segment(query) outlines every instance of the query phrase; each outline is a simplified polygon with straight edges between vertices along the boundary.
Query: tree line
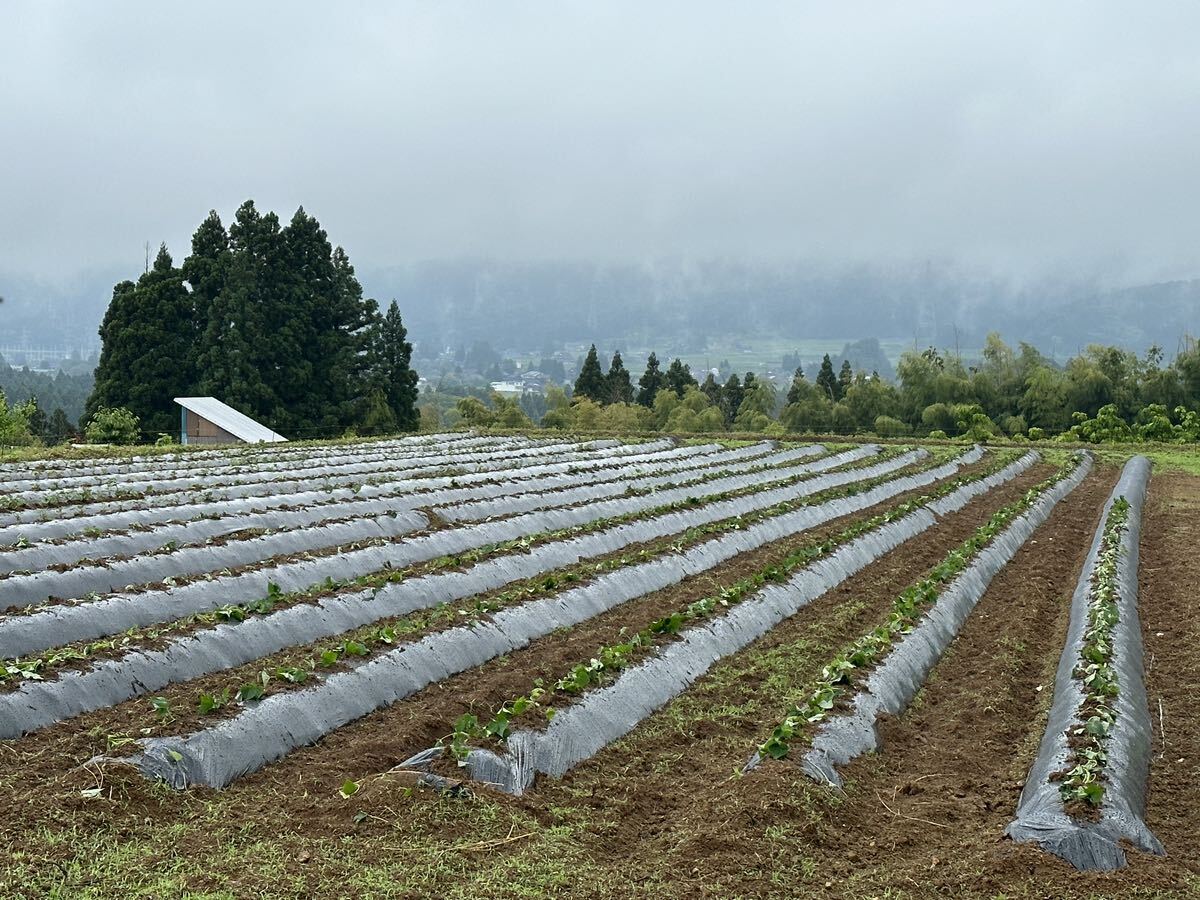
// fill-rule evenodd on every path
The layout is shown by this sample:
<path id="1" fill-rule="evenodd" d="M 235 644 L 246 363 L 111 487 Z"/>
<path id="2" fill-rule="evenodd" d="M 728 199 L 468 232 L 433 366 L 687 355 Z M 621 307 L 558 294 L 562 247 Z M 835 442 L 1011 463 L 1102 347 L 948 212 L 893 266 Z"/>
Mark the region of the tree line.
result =
<path id="1" fill-rule="evenodd" d="M 0 360 L 0 396 L 17 399 L 22 398 L 16 405 L 24 417 L 25 427 L 16 431 L 8 430 L 9 443 L 31 443 L 36 440 L 48 446 L 62 443 L 74 437 L 76 429 L 75 423 L 82 417 L 84 405 L 94 383 L 90 373 L 59 371 L 55 373 L 35 372 L 25 368 L 13 368 Z"/>
<path id="2" fill-rule="evenodd" d="M 888 382 L 875 372 L 855 371 L 845 359 L 837 368 L 826 354 L 812 379 L 797 365 L 789 384 L 779 386 L 751 372 L 718 383 L 712 372 L 699 382 L 685 363 L 675 358 L 664 372 L 655 353 L 651 353 L 636 387 L 618 351 L 605 371 L 592 345 L 570 395 L 556 387 L 547 391 L 542 427 L 590 430 L 656 430 L 687 433 L 738 432 L 836 434 L 870 433 L 882 436 L 906 436 L 1038 439 L 1055 436 L 1084 441 L 1200 441 L 1200 348 L 1191 340 L 1169 364 L 1157 347 L 1142 356 L 1119 348 L 1094 345 L 1060 366 L 1024 342 L 1014 350 L 992 332 L 978 360 L 964 361 L 959 355 L 932 349 L 904 352 L 897 367 L 897 383 Z M 466 424 L 524 427 L 533 424 L 516 399 L 493 396 L 491 406 L 474 397 L 459 402 L 458 414 Z"/>
<path id="3" fill-rule="evenodd" d="M 412 347 L 395 301 L 383 314 L 374 300 L 366 298 L 345 250 L 332 245 L 318 221 L 301 207 L 285 226 L 274 212 L 260 213 L 251 200 L 239 207 L 228 230 L 213 210 L 193 234 L 190 253 L 178 267 L 164 244 L 149 268 L 137 279 L 118 282 L 100 328 L 102 349 L 85 415 L 91 421 L 103 410 L 126 408 L 137 418 L 143 434 L 178 432 L 180 415 L 174 396 L 211 395 L 290 438 L 337 436 L 351 429 L 370 434 L 417 429 L 417 373 L 411 369 Z"/>

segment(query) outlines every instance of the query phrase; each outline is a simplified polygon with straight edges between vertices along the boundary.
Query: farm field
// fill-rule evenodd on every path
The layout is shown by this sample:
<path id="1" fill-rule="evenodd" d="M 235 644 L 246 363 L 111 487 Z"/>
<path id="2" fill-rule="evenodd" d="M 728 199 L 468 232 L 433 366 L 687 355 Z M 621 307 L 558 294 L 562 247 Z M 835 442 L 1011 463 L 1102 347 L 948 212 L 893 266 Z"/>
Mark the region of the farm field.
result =
<path id="1" fill-rule="evenodd" d="M 350 444 L 238 449 L 115 459 L 28 460 L 0 466 L 0 898 L 153 897 L 1190 897 L 1200 895 L 1200 719 L 1193 697 L 1200 666 L 1194 585 L 1200 581 L 1200 477 L 1138 456 L 1006 447 L 602 440 L 453 433 Z"/>

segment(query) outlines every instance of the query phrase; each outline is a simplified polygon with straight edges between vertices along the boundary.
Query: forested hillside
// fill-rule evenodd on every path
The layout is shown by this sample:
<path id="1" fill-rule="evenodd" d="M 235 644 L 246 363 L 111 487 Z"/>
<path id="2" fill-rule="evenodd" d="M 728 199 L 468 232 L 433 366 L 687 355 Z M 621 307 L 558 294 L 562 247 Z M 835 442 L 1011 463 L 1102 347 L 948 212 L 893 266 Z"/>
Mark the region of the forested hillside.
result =
<path id="1" fill-rule="evenodd" d="M 1031 281 L 1021 285 L 934 267 L 850 267 L 671 262 L 621 265 L 555 262 L 516 264 L 465 261 L 419 264 L 368 271 L 366 281 L 377 294 L 395 297 L 405 310 L 409 327 L 424 345 L 455 346 L 482 339 L 497 347 L 539 348 L 568 342 L 663 348 L 669 341 L 678 352 L 768 335 L 794 341 L 813 339 L 851 340 L 871 336 L 923 346 L 981 348 L 988 333 L 996 330 L 1014 342 L 1024 342 L 1061 361 L 1094 342 L 1142 352 L 1156 344 L 1173 356 L 1183 334 L 1200 332 L 1200 280 L 1115 289 L 1073 281 Z"/>
<path id="2" fill-rule="evenodd" d="M 924 346 L 979 348 L 991 330 L 1062 361 L 1091 343 L 1114 345 L 1141 353 L 1155 343 L 1173 356 L 1182 335 L 1200 332 L 1200 280 L 1112 288 L 1088 282 L 1033 280 L 1020 285 L 936 267 L 831 267 L 668 262 L 636 263 L 442 261 L 359 268 L 365 294 L 397 299 L 413 339 L 429 350 L 487 340 L 493 347 L 538 349 L 572 343 L 664 347 L 668 340 L 680 351 L 768 334 L 792 341 L 815 339 L 850 340 L 870 336 Z M 112 276 L 105 271 L 57 287 L 0 272 L 0 293 L 9 298 L 0 315 L 0 334 L 53 346 L 91 343 L 111 294 Z"/>

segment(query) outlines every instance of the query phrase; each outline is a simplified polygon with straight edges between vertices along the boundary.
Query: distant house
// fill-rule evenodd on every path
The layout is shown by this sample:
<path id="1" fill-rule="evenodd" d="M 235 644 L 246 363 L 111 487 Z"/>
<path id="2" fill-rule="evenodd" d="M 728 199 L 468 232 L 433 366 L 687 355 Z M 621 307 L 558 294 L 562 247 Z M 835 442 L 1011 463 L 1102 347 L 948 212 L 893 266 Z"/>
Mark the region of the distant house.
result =
<path id="1" fill-rule="evenodd" d="M 522 382 L 506 381 L 494 381 L 490 383 L 490 389 L 494 392 L 503 396 L 514 396 L 518 397 L 522 395 L 526 389 Z"/>
<path id="2" fill-rule="evenodd" d="M 183 397 L 174 399 L 181 407 L 181 444 L 220 444 L 272 442 L 283 442 L 287 439 L 228 405 L 212 397 Z"/>

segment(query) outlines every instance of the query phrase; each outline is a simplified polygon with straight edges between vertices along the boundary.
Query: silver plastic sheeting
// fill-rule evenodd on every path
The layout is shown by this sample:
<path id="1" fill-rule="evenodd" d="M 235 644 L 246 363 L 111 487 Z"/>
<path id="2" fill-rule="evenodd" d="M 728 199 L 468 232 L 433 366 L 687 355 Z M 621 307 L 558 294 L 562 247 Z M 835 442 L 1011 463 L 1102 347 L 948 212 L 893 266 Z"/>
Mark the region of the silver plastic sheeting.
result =
<path id="1" fill-rule="evenodd" d="M 236 568 L 274 557 L 319 551 L 374 539 L 394 539 L 429 526 L 429 519 L 419 512 L 407 511 L 394 514 L 357 517 L 350 521 L 292 529 L 258 537 L 218 544 L 182 548 L 169 553 L 144 555 L 99 565 L 81 565 L 61 571 L 48 570 L 26 575 L 14 575 L 0 579 L 0 610 L 25 607 L 53 597 L 83 597 L 90 593 L 103 594 L 131 585 L 140 585 Z"/>
<path id="2" fill-rule="evenodd" d="M 153 455 L 136 455 L 106 461 L 102 458 L 70 460 L 46 460 L 27 463 L 0 464 L 0 478 L 25 479 L 38 481 L 57 478 L 86 476 L 99 477 L 135 472 L 159 470 L 166 466 L 173 466 L 178 469 L 200 469 L 217 465 L 235 465 L 252 466 L 264 460 L 288 460 L 330 457 L 353 453 L 390 452 L 399 453 L 442 445 L 466 446 L 491 442 L 494 438 L 477 436 L 470 432 L 450 432 L 439 434 L 415 435 L 398 439 L 320 446 L 275 445 L 269 448 L 252 445 L 236 445 L 212 449 Z"/>
<path id="3" fill-rule="evenodd" d="M 469 448 L 464 454 L 452 448 L 399 459 L 395 463 L 368 464 L 377 468 L 364 468 L 352 459 L 338 458 L 322 461 L 321 467 L 295 466 L 284 475 L 274 473 L 258 478 L 226 480 L 190 479 L 175 491 L 157 491 L 152 495 L 154 503 L 162 505 L 177 505 L 196 501 L 198 492 L 204 500 L 230 499 L 311 490 L 315 481 L 323 487 L 358 484 L 373 477 L 400 475 L 411 477 L 439 472 L 448 467 L 463 468 L 473 471 L 489 468 L 500 469 L 514 465 L 512 458 L 563 456 L 570 454 L 593 455 L 591 451 L 582 451 L 568 445 L 531 445 L 519 442 L 494 441 L 483 447 Z M 30 508 L 0 513 L 0 527 L 96 513 L 135 509 L 146 504 L 148 497 L 114 499 L 92 489 L 91 496 L 83 496 L 81 491 L 47 493 Z M 303 478 L 293 477 L 300 469 L 305 473 Z M 53 501 L 60 505 L 45 506 Z"/>
<path id="4" fill-rule="evenodd" d="M 508 738 L 506 754 L 479 749 L 469 753 L 466 767 L 470 777 L 518 795 L 531 787 L 538 773 L 557 777 L 624 735 L 687 688 L 723 658 L 742 649 L 815 600 L 900 545 L 934 526 L 940 520 L 928 505 L 853 540 L 801 570 L 783 585 L 769 585 L 718 618 L 687 630 L 654 657 L 621 673 L 611 685 L 584 695 L 579 702 L 559 711 L 544 731 L 517 731 Z M 1011 479 L 1034 461 L 1028 456 L 1002 471 Z M 954 492 L 969 499 L 980 492 L 973 483 Z M 1005 479 L 994 476 L 988 480 L 994 485 Z M 962 504 L 955 500 L 948 506 L 959 509 Z"/>
<path id="5" fill-rule="evenodd" d="M 30 522 L 43 522 L 99 513 L 143 509 L 149 504 L 169 506 L 190 505 L 197 501 L 214 502 L 310 491 L 316 486 L 329 493 L 339 486 L 360 487 L 368 482 L 398 477 L 416 479 L 437 477 L 448 470 L 467 473 L 502 472 L 542 462 L 567 462 L 579 465 L 640 452 L 640 445 L 630 445 L 615 449 L 563 444 L 540 443 L 532 446 L 495 444 L 481 452 L 446 456 L 422 456 L 397 465 L 389 463 L 371 464 L 367 467 L 339 465 L 305 473 L 305 478 L 296 478 L 296 469 L 273 477 L 207 482 L 200 480 L 178 490 L 152 493 L 125 499 L 110 497 L 82 502 L 78 493 L 54 494 L 47 502 L 67 501 L 66 505 L 47 506 L 41 505 L 0 515 L 0 530 Z"/>
<path id="6" fill-rule="evenodd" d="M 195 545 L 247 530 L 274 530 L 311 526 L 332 520 L 374 515 L 383 516 L 399 510 L 399 505 L 384 498 L 327 503 L 297 508 L 196 519 L 192 521 L 165 525 L 145 530 L 138 529 L 62 542 L 41 542 L 10 551 L 0 551 L 0 606 L 6 601 L 3 576 L 15 572 L 32 572 L 52 566 L 70 565 L 84 561 L 105 561 L 129 557 L 168 546 Z M 128 579 L 113 584 L 129 584 Z"/>
<path id="7" fill-rule="evenodd" d="M 818 728 L 811 747 L 801 761 L 802 770 L 812 778 L 839 786 L 842 782 L 835 768 L 879 747 L 878 722 L 881 715 L 899 716 L 909 705 L 998 572 L 1006 566 L 1034 532 L 1048 518 L 1056 505 L 1082 482 L 1093 466 L 1088 455 L 1073 472 L 1043 492 L 1030 508 L 991 541 L 941 593 L 936 603 L 913 631 L 903 637 L 868 677 L 867 682 L 855 697 L 851 712 L 830 718 Z"/>
<path id="8" fill-rule="evenodd" d="M 1166 854 L 1162 844 L 1145 823 L 1146 791 L 1150 768 L 1152 727 L 1145 690 L 1141 634 L 1137 609 L 1139 550 L 1142 514 L 1150 473 L 1150 461 L 1139 455 L 1128 462 L 1109 499 L 1073 595 L 1068 633 L 1056 676 L 1054 697 L 1040 749 L 1026 780 L 1014 819 L 1005 832 L 1016 841 L 1033 842 L 1082 870 L 1114 870 L 1126 864 L 1122 840 L 1150 853 Z M 1117 571 L 1118 619 L 1114 629 L 1113 667 L 1117 670 L 1119 692 L 1115 704 L 1116 719 L 1108 737 L 1105 787 L 1099 821 L 1080 821 L 1067 815 L 1054 775 L 1068 767 L 1067 732 L 1080 724 L 1080 713 L 1085 697 L 1082 685 L 1072 674 L 1081 657 L 1095 568 L 1102 545 L 1105 521 L 1115 500 L 1123 496 L 1129 503 L 1128 528 L 1122 535 Z"/>
<path id="9" fill-rule="evenodd" d="M 606 496 L 618 496 L 630 490 L 652 490 L 674 486 L 690 477 L 703 477 L 708 472 L 691 470 L 685 473 L 662 474 L 601 484 L 586 484 L 571 488 L 554 495 L 538 492 L 465 503 L 444 509 L 435 507 L 437 514 L 448 521 L 480 521 L 490 517 L 510 515 L 546 507 L 553 500 L 555 505 L 599 499 Z M 783 466 L 820 453 L 821 449 L 810 446 L 762 456 L 757 456 L 738 462 L 729 462 L 709 468 L 732 474 L 770 466 Z M 816 462 L 789 471 L 817 472 L 833 466 Z M 703 488 L 703 483 L 697 483 L 697 489 Z"/>
<path id="10" fill-rule="evenodd" d="M 521 490 L 536 486 L 538 493 L 548 493 L 560 482 L 573 486 L 582 481 L 618 478 L 625 472 L 658 471 L 661 466 L 643 464 L 630 466 L 616 465 L 587 473 L 540 478 L 524 485 L 517 481 L 482 483 L 460 488 L 444 488 L 404 494 L 394 494 L 363 490 L 340 490 L 333 495 L 320 493 L 304 495 L 317 502 L 288 508 L 247 512 L 225 511 L 226 503 L 184 508 L 191 521 L 59 542 L 44 541 L 9 551 L 0 551 L 0 575 L 15 571 L 31 572 L 49 566 L 116 557 L 128 557 L 175 543 L 193 544 L 242 530 L 259 528 L 276 529 L 309 526 L 326 521 L 371 515 L 383 515 Z M 703 471 L 711 465 L 711 456 L 692 454 L 666 467 L 688 467 Z M 516 479 L 542 466 L 510 470 L 510 477 Z M 398 487 L 425 487 L 431 480 L 402 483 Z M 114 576 L 112 585 L 140 583 Z M 6 600 L 0 579 L 0 605 Z M 242 564 L 227 561 L 213 568 Z M 73 596 L 60 591 L 51 591 L 50 595 Z M 221 509 L 222 516 L 203 515 Z M 452 482 L 456 479 L 437 479 L 438 484 Z M 246 560 L 264 559 L 274 552 Z M 314 544 L 312 549 L 333 544 Z M 673 459 L 660 453 L 656 458 Z M 186 574 L 183 570 L 166 574 Z M 89 588 L 97 591 L 115 588 Z M 550 500 L 545 505 L 557 505 Z"/>
<path id="11" fill-rule="evenodd" d="M 933 476 L 950 477 L 962 461 L 894 480 L 862 494 L 795 511 L 722 536 L 678 554 L 605 575 L 586 585 L 549 597 L 499 611 L 489 621 L 434 634 L 330 676 L 313 689 L 274 695 L 232 719 L 184 738 L 153 739 L 143 742 L 145 752 L 137 763 L 144 773 L 180 788 L 197 783 L 219 788 L 361 716 L 406 697 L 428 685 L 519 648 L 559 628 L 569 627 L 630 599 L 667 586 L 764 543 L 852 512 L 855 504 L 873 505 L 886 497 L 928 484 Z"/>
<path id="12" fill-rule="evenodd" d="M 248 625 L 225 624 L 178 639 L 159 651 L 134 651 L 116 660 L 99 661 L 89 671 L 65 673 L 55 681 L 27 683 L 8 695 L 0 694 L 0 739 L 10 738 L 76 714 L 114 704 L 170 684 L 242 664 L 290 646 L 309 643 L 385 619 L 487 591 L 635 544 L 678 533 L 686 528 L 729 517 L 731 500 L 695 512 L 687 510 L 533 548 L 529 552 L 483 561 L 465 571 L 434 573 L 381 588 L 327 597 L 314 604 L 281 609 Z M 746 552 L 956 474 L 960 467 L 975 461 L 981 452 L 976 449 L 947 464 L 881 484 L 865 492 L 775 516 L 705 543 L 709 550 L 667 555 L 602 577 L 598 582 L 560 594 L 552 602 L 569 605 L 597 590 L 612 604 L 657 590 Z M 1031 456 L 988 478 L 1014 477 L 1037 457 Z"/>
<path id="13" fill-rule="evenodd" d="M 74 492 L 89 491 L 95 494 L 113 490 L 161 493 L 205 487 L 230 487 L 291 478 L 313 479 L 335 474 L 352 474 L 418 467 L 430 459 L 439 460 L 453 455 L 467 461 L 498 448 L 526 451 L 552 446 L 575 449 L 574 445 L 535 443 L 513 439 L 469 448 L 440 448 L 434 455 L 425 449 L 398 454 L 356 453 L 315 459 L 307 458 L 297 459 L 282 467 L 272 464 L 248 466 L 232 466 L 184 471 L 166 470 L 96 477 L 91 476 L 53 481 L 35 481 L 32 488 L 7 492 L 8 499 L 37 503 L 48 495 L 68 495 Z"/>
<path id="14" fill-rule="evenodd" d="M 440 557 L 532 535 L 653 508 L 660 505 L 737 489 L 758 487 L 779 481 L 786 473 L 774 469 L 768 473 L 746 474 L 715 480 L 699 491 L 689 488 L 662 491 L 654 495 L 607 500 L 567 508 L 534 512 L 502 520 L 436 531 L 392 543 L 314 558 L 275 564 L 234 575 L 219 576 L 163 590 L 157 589 L 136 593 L 118 593 L 76 605 L 55 605 L 22 615 L 0 618 L 0 658 L 24 656 L 74 641 L 88 640 L 136 627 L 165 622 L 232 603 L 247 602 L 264 596 L 272 582 L 284 592 L 303 590 L 329 579 L 342 580 L 390 568 L 400 568 Z M 929 455 L 924 451 L 913 451 L 871 466 L 821 475 L 776 488 L 766 488 L 751 498 L 741 497 L 749 510 L 762 502 L 795 499 L 837 486 L 886 474 Z M 839 454 L 848 463 L 878 452 L 874 445 Z"/>
<path id="15" fill-rule="evenodd" d="M 425 443 L 392 447 L 374 445 L 367 447 L 343 446 L 336 452 L 324 454 L 298 453 L 279 453 L 242 460 L 196 461 L 190 464 L 168 457 L 161 458 L 158 463 L 136 468 L 114 466 L 69 473 L 33 475 L 27 477 L 4 479 L 0 484 L 0 493 L 6 494 L 29 490 L 44 491 L 69 491 L 89 487 L 107 481 L 115 481 L 126 487 L 148 481 L 178 478 L 214 480 L 223 475 L 255 473 L 264 474 L 280 470 L 293 471 L 310 463 L 364 462 L 411 459 L 430 452 L 432 445 Z M 494 438 L 469 438 L 437 445 L 442 452 L 462 450 L 494 443 Z"/>
<path id="16" fill-rule="evenodd" d="M 601 473 L 624 461 L 647 463 L 665 459 L 667 465 L 678 459 L 688 460 L 720 450 L 717 444 L 675 449 L 670 440 L 638 445 L 639 454 L 592 457 L 582 461 L 571 454 L 563 461 L 536 461 L 513 466 L 500 455 L 490 464 L 473 465 L 470 473 L 451 476 L 430 476 L 384 481 L 372 485 L 353 482 L 353 486 L 313 490 L 311 483 L 278 485 L 280 493 L 209 501 L 190 493 L 155 497 L 152 505 L 145 500 L 117 501 L 68 510 L 53 510 L 54 518 L 0 526 L 0 544 L 11 544 L 22 538 L 27 541 L 45 541 L 88 532 L 142 528 L 211 516 L 229 516 L 269 512 L 280 507 L 309 506 L 362 499 L 387 499 L 402 507 L 407 499 L 414 506 L 429 502 L 428 494 L 438 490 L 442 502 L 528 490 L 525 480 L 550 475 L 576 474 L 580 478 L 587 477 L 586 472 Z M 28 516 L 46 518 L 53 514 L 48 510 L 27 511 Z"/>
<path id="17" fill-rule="evenodd" d="M 317 480 L 330 484 L 352 483 L 374 475 L 404 471 L 411 475 L 437 472 L 447 467 L 469 466 L 475 463 L 507 463 L 512 460 L 573 456 L 588 458 L 603 452 L 619 452 L 610 449 L 582 450 L 575 445 L 563 443 L 547 443 L 528 446 L 523 442 L 515 442 L 506 450 L 488 449 L 482 452 L 415 457 L 407 461 L 415 464 L 398 466 L 391 460 L 368 463 L 357 462 L 294 467 L 285 476 L 273 471 L 266 477 L 252 473 L 244 476 L 229 476 L 207 481 L 202 478 L 176 478 L 144 482 L 133 486 L 139 491 L 154 497 L 182 494 L 186 496 L 199 490 L 216 497 L 243 497 L 279 492 L 284 485 L 308 485 Z M 77 491 L 53 492 L 30 491 L 7 495 L 10 500 L 19 500 L 40 507 L 50 503 L 69 502 Z M 91 494 L 101 496 L 118 494 L 126 488 L 119 483 L 92 486 Z M 0 523 L 9 524 L 20 520 L 21 512 L 0 516 Z"/>

